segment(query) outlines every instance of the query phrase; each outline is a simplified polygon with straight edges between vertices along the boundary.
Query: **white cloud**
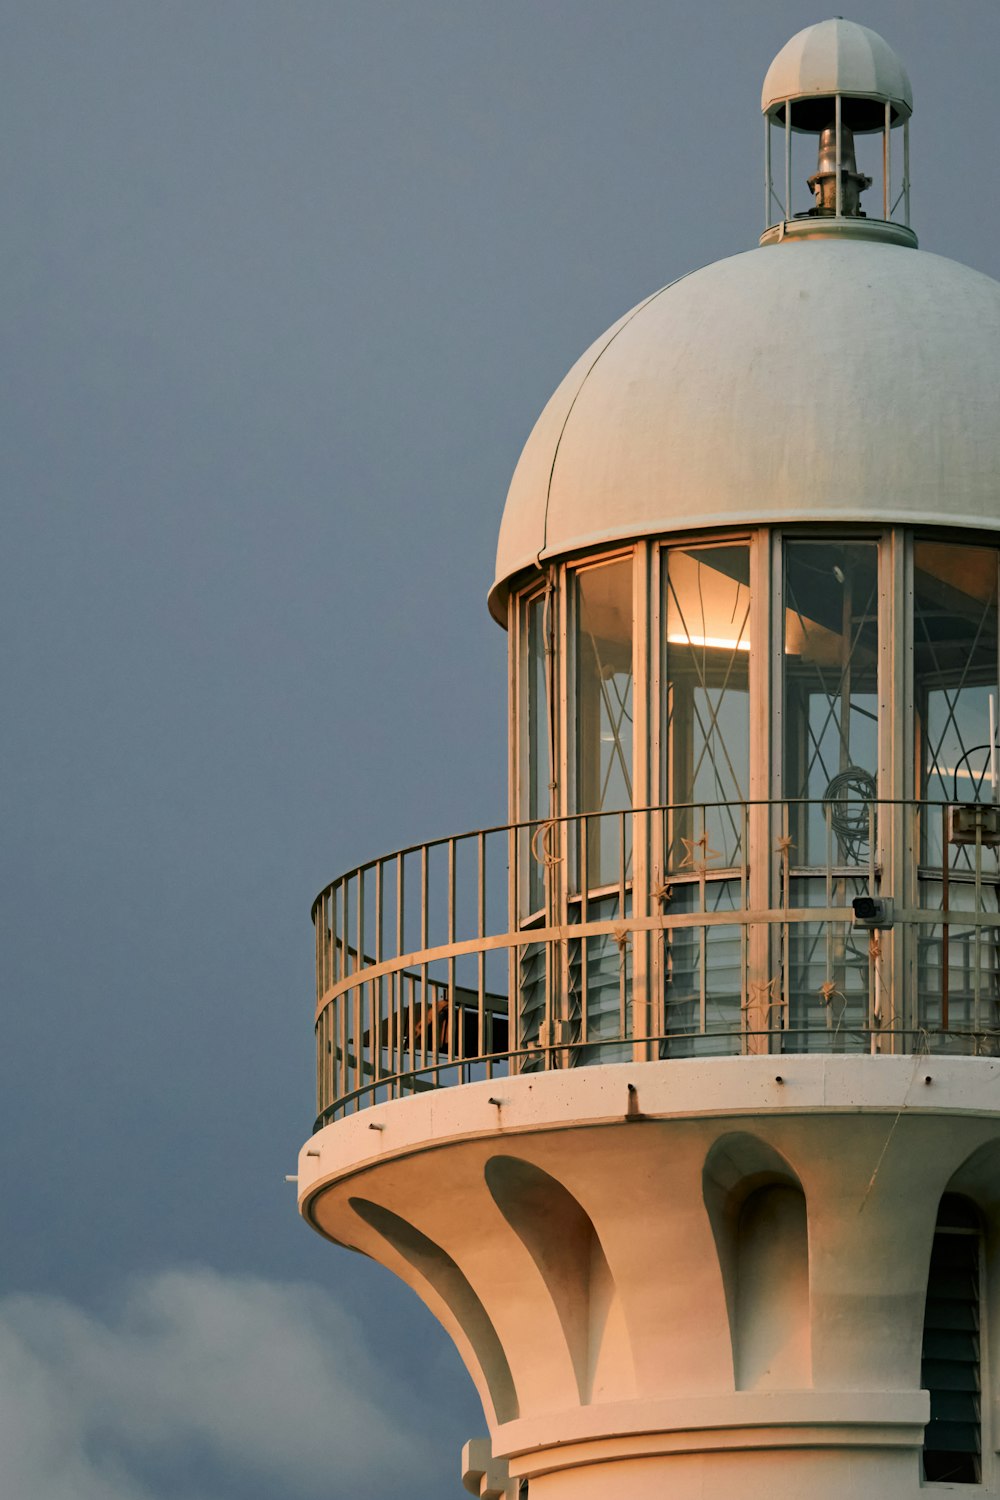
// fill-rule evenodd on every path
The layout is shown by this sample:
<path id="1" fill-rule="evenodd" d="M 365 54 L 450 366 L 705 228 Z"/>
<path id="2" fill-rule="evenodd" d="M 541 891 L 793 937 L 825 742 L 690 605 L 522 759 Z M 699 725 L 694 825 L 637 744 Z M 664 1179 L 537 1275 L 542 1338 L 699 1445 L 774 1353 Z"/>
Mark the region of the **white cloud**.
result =
<path id="1" fill-rule="evenodd" d="M 319 1288 L 185 1269 L 134 1281 L 108 1316 L 99 1318 L 55 1297 L 15 1296 L 0 1299 L 0 1469 L 3 1494 L 21 1500 L 216 1500 L 219 1495 L 280 1496 L 282 1500 L 361 1500 L 414 1493 L 442 1461 L 431 1454 L 426 1436 L 401 1425 L 399 1411 L 413 1408 L 412 1392 L 403 1403 L 390 1371 L 376 1370 L 365 1353 L 362 1331 L 351 1315 Z"/>

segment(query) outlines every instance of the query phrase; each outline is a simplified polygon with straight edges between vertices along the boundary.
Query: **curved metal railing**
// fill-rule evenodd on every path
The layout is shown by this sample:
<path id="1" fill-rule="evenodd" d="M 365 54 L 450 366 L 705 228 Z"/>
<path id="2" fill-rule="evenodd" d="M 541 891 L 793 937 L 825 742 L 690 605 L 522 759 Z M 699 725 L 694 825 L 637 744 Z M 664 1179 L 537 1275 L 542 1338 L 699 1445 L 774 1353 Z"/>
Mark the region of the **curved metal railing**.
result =
<path id="1" fill-rule="evenodd" d="M 384 1099 L 496 1075 L 619 1061 L 781 1051 L 1000 1052 L 1000 810 L 986 806 L 840 800 L 819 803 L 792 801 L 686 804 L 505 825 L 415 845 L 367 863 L 326 887 L 312 907 L 316 939 L 318 1124 Z"/>

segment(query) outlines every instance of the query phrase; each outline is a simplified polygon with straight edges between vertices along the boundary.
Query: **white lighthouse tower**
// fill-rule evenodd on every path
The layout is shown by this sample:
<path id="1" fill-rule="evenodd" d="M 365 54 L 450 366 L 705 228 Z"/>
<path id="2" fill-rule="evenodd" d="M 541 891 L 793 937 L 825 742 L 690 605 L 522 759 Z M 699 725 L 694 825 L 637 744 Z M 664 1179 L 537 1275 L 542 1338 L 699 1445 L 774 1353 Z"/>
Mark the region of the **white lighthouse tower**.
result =
<path id="1" fill-rule="evenodd" d="M 414 1288 L 452 1336 L 481 1395 L 489 1435 L 466 1448 L 465 1487 L 481 1497 L 540 1500 L 913 1500 L 924 1490 L 1000 1492 L 1000 825 L 997 754 L 1000 534 L 1000 283 L 920 249 L 909 225 L 909 78 L 887 43 L 861 25 L 830 19 L 795 36 L 772 63 L 764 85 L 766 223 L 759 247 L 689 275 L 640 303 L 584 353 L 545 408 L 517 466 L 504 515 L 490 607 L 510 638 L 510 822 L 381 857 L 333 882 L 315 902 L 319 1119 L 299 1158 L 299 1209 L 322 1235 L 378 1259 Z"/>

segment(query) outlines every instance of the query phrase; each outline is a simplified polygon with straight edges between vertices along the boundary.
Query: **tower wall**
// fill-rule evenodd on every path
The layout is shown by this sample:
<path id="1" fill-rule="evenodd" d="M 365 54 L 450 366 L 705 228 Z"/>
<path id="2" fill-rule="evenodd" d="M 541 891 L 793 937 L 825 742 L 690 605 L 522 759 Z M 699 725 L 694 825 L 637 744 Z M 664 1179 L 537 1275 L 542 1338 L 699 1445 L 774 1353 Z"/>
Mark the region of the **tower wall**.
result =
<path id="1" fill-rule="evenodd" d="M 321 1233 L 379 1259 L 409 1283 L 451 1332 L 484 1399 L 495 1457 L 531 1482 L 531 1498 L 763 1495 L 915 1497 L 929 1398 L 921 1386 L 921 1339 L 932 1242 L 941 1194 L 960 1191 L 978 1206 L 985 1226 L 985 1286 L 991 1286 L 1000 1226 L 1000 1062 L 988 1058 L 772 1057 L 608 1065 L 495 1081 L 380 1106 L 317 1133 L 299 1163 L 302 1210 Z M 984 1407 L 984 1483 L 995 1490 L 991 1413 Z M 987 1349 L 997 1320 L 992 1293 L 983 1306 Z"/>

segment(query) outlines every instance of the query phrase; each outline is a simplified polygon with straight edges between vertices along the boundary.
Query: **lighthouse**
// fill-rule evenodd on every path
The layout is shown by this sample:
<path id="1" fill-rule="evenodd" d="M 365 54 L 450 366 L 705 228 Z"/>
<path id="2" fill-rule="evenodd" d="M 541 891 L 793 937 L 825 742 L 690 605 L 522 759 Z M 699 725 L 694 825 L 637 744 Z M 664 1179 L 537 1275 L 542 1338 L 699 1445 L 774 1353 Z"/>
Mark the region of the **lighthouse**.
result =
<path id="1" fill-rule="evenodd" d="M 910 220 L 910 79 L 889 44 L 864 26 L 835 18 L 793 36 L 769 67 L 762 92 L 764 227 L 757 247 L 687 275 L 637 304 L 579 358 L 542 412 L 516 467 L 504 511 L 489 607 L 508 637 L 510 803 L 505 822 L 385 854 L 333 881 L 314 902 L 318 1116 L 297 1164 L 299 1212 L 323 1237 L 376 1259 L 414 1289 L 452 1337 L 482 1398 L 484 1430 L 463 1453 L 463 1485 L 481 1500 L 914 1500 L 925 1491 L 1000 1492 L 1000 770 L 997 747 L 1000 543 L 1000 283 L 920 248 Z"/>

